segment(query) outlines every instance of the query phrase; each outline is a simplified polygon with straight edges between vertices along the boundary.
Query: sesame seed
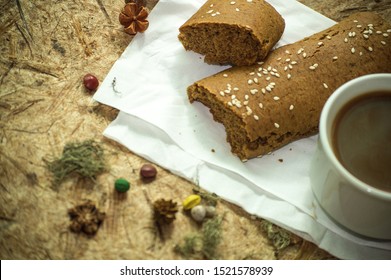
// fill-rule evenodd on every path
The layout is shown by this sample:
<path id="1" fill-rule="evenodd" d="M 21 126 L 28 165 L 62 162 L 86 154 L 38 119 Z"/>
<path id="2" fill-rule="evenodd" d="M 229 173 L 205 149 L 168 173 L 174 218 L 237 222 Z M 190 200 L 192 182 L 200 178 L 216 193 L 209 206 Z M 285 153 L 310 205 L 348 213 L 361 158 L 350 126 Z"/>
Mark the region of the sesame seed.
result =
<path id="1" fill-rule="evenodd" d="M 277 58 L 277 61 L 280 61 L 281 59 L 281 57 Z"/>
<path id="2" fill-rule="evenodd" d="M 317 67 L 318 67 L 318 64 L 316 63 L 312 66 Z"/>
<path id="3" fill-rule="evenodd" d="M 305 59 L 307 56 L 307 55 L 304 51 L 303 56 Z"/>
<path id="4" fill-rule="evenodd" d="M 258 78 L 259 77 L 262 77 L 262 74 L 261 73 L 257 73 Z"/>
<path id="5" fill-rule="evenodd" d="M 358 25 L 355 27 L 360 28 L 362 27 L 362 25 Z"/>
<path id="6" fill-rule="evenodd" d="M 361 52 L 358 54 L 361 56 L 364 54 Z"/>
<path id="7" fill-rule="evenodd" d="M 253 115 L 253 116 L 255 120 L 259 120 L 259 117 L 257 115 Z"/>
<path id="8" fill-rule="evenodd" d="M 252 109 L 248 106 L 246 106 L 246 112 L 247 110 L 246 114 L 248 115 L 251 115 L 252 113 Z"/>
<path id="9" fill-rule="evenodd" d="M 293 61 L 289 64 L 294 65 L 298 64 L 297 63 L 297 61 Z"/>
<path id="10" fill-rule="evenodd" d="M 232 5 L 233 5 L 237 2 L 233 1 L 229 3 L 231 4 Z"/>
<path id="11" fill-rule="evenodd" d="M 253 80 L 249 79 L 248 82 L 249 85 L 253 84 Z"/>
<path id="12" fill-rule="evenodd" d="M 214 5 L 215 4 L 211 4 L 210 7 L 213 7 Z"/>
<path id="13" fill-rule="evenodd" d="M 369 34 L 369 32 L 370 31 L 367 30 L 363 31 L 363 34 Z"/>
<path id="14" fill-rule="evenodd" d="M 338 56 L 334 56 L 333 59 L 333 60 L 337 60 L 338 58 Z"/>
<path id="15" fill-rule="evenodd" d="M 268 74 L 268 71 L 265 69 L 261 72 L 266 75 Z"/>
<path id="16" fill-rule="evenodd" d="M 290 63 L 288 66 L 289 69 L 293 69 L 293 67 Z"/>
<path id="17" fill-rule="evenodd" d="M 224 90 L 225 93 L 229 94 L 231 91 L 228 89 Z"/>
<path id="18" fill-rule="evenodd" d="M 284 69 L 286 72 L 288 70 L 288 66 L 285 66 Z"/>
<path id="19" fill-rule="evenodd" d="M 287 54 L 290 54 L 289 50 L 285 50 L 286 55 Z"/>
<path id="20" fill-rule="evenodd" d="M 256 89 L 252 89 L 251 88 L 250 93 L 254 95 L 254 94 L 258 93 L 258 90 Z"/>
<path id="21" fill-rule="evenodd" d="M 264 93 L 265 95 L 266 91 L 265 88 L 263 88 L 261 89 L 262 93 Z"/>
<path id="22" fill-rule="evenodd" d="M 287 74 L 287 78 L 290 79 L 291 79 L 291 74 Z"/>
<path id="23" fill-rule="evenodd" d="M 262 110 L 263 108 L 263 104 L 261 103 L 259 103 L 259 106 Z"/>
<path id="24" fill-rule="evenodd" d="M 347 43 L 348 41 L 348 39 L 346 38 L 344 38 L 344 42 Z"/>
<path id="25" fill-rule="evenodd" d="M 247 100 L 243 102 L 244 105 L 248 105 L 249 101 L 248 102 Z"/>
<path id="26" fill-rule="evenodd" d="M 373 34 L 373 33 L 372 29 L 370 29 L 368 30 L 369 34 Z"/>
<path id="27" fill-rule="evenodd" d="M 280 99 L 278 96 L 274 96 L 273 98 L 276 102 L 277 101 Z"/>
<path id="28" fill-rule="evenodd" d="M 313 66 L 310 66 L 309 69 L 311 70 L 315 70 L 317 68 Z"/>
<path id="29" fill-rule="evenodd" d="M 368 47 L 368 49 L 371 53 L 373 50 L 373 48 L 372 47 Z"/>
<path id="30" fill-rule="evenodd" d="M 289 58 L 284 61 L 288 62 L 290 61 L 290 60 Z"/>
<path id="31" fill-rule="evenodd" d="M 391 33 L 391 29 L 388 29 L 387 32 L 390 33 Z"/>
<path id="32" fill-rule="evenodd" d="M 271 85 L 275 86 L 277 84 L 274 82 L 270 82 L 270 86 Z"/>
<path id="33" fill-rule="evenodd" d="M 269 92 L 271 92 L 273 90 L 269 87 L 271 86 L 266 86 L 266 90 Z"/>
<path id="34" fill-rule="evenodd" d="M 271 83 L 267 86 L 270 87 L 272 90 L 274 87 L 274 83 Z"/>
<path id="35" fill-rule="evenodd" d="M 235 87 L 232 89 L 235 91 L 239 91 L 239 88 Z"/>
<path id="36" fill-rule="evenodd" d="M 353 48 L 355 47 L 351 48 L 351 53 L 354 54 L 355 52 L 355 48 Z"/>
<path id="37" fill-rule="evenodd" d="M 375 32 L 377 33 L 375 34 L 382 34 L 383 32 L 379 30 Z"/>
<path id="38" fill-rule="evenodd" d="M 358 20 L 355 20 L 352 22 L 357 23 L 358 23 Z"/>
<path id="39" fill-rule="evenodd" d="M 230 106 L 233 106 L 232 102 L 230 101 L 226 103 Z"/>
<path id="40" fill-rule="evenodd" d="M 223 77 L 228 77 L 228 74 L 223 74 Z"/>
<path id="41" fill-rule="evenodd" d="M 239 8 L 234 9 L 238 12 L 240 11 Z"/>
<path id="42" fill-rule="evenodd" d="M 294 109 L 294 105 L 290 105 L 289 110 L 293 110 Z"/>
<path id="43" fill-rule="evenodd" d="M 214 13 L 210 15 L 213 17 L 216 16 L 216 13 Z"/>
<path id="44" fill-rule="evenodd" d="M 323 44 L 323 42 L 318 42 L 318 46 L 324 45 Z"/>
<path id="45" fill-rule="evenodd" d="M 247 100 L 249 99 L 249 96 L 247 95 L 244 96 L 246 101 Z"/>
<path id="46" fill-rule="evenodd" d="M 256 63 L 259 65 L 263 65 L 264 63 L 264 61 L 261 61 Z"/>
<path id="47" fill-rule="evenodd" d="M 273 71 L 272 71 L 269 73 L 273 76 L 275 76 L 276 73 Z"/>
<path id="48" fill-rule="evenodd" d="M 274 123 L 274 125 L 277 129 L 278 128 L 281 126 L 277 123 Z"/>
<path id="49" fill-rule="evenodd" d="M 302 48 L 300 48 L 297 52 L 297 54 L 301 54 L 304 49 Z"/>
<path id="50" fill-rule="evenodd" d="M 389 36 L 388 33 L 383 33 L 384 38 L 385 37 L 388 37 Z"/>
<path id="51" fill-rule="evenodd" d="M 383 45 L 386 45 L 386 42 L 385 41 L 381 41 L 382 46 Z"/>
<path id="52" fill-rule="evenodd" d="M 254 72 L 250 72 L 249 75 L 254 75 L 256 73 Z"/>
<path id="53" fill-rule="evenodd" d="M 232 95 L 231 98 L 232 100 L 236 99 L 236 95 Z"/>
<path id="54" fill-rule="evenodd" d="M 206 12 L 207 13 L 212 13 L 214 10 L 213 9 Z"/>
<path id="55" fill-rule="evenodd" d="M 256 77 L 252 80 L 256 83 L 258 83 L 258 79 Z"/>
<path id="56" fill-rule="evenodd" d="M 230 88 L 231 88 L 231 86 L 228 82 L 227 84 L 227 87 Z"/>
<path id="57" fill-rule="evenodd" d="M 222 91 L 219 92 L 221 96 L 225 96 L 225 93 Z"/>
<path id="58" fill-rule="evenodd" d="M 363 37 L 366 39 L 370 38 L 369 37 L 368 35 L 364 34 L 363 33 Z"/>
<path id="59" fill-rule="evenodd" d="M 332 37 L 328 35 L 325 37 L 330 40 L 331 38 L 332 40 Z"/>
<path id="60" fill-rule="evenodd" d="M 277 73 L 275 73 L 275 76 L 279 78 L 281 76 Z"/>
<path id="61" fill-rule="evenodd" d="M 272 69 L 272 67 L 270 65 L 267 69 L 267 71 L 271 71 Z"/>
<path id="62" fill-rule="evenodd" d="M 272 77 L 266 77 L 266 79 L 268 82 L 271 78 Z"/>
<path id="63" fill-rule="evenodd" d="M 274 72 L 279 72 L 274 68 L 271 70 Z"/>
<path id="64" fill-rule="evenodd" d="M 325 83 L 323 83 L 324 88 L 326 88 L 327 90 L 328 86 L 326 83 Z"/>
<path id="65" fill-rule="evenodd" d="M 251 0 L 247 0 L 247 2 L 251 3 L 253 1 Z"/>
<path id="66" fill-rule="evenodd" d="M 366 25 L 369 27 L 373 27 L 373 24 L 369 23 L 371 24 Z"/>

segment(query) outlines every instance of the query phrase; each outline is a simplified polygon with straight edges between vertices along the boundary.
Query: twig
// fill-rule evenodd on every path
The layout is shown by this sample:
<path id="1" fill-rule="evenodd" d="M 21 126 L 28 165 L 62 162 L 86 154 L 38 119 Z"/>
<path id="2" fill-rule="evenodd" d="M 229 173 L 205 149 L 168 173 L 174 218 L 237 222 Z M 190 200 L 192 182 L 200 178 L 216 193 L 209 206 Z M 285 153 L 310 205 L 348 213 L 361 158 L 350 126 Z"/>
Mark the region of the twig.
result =
<path id="1" fill-rule="evenodd" d="M 19 0 L 14 0 L 16 1 L 16 5 L 17 5 L 20 16 L 24 26 L 27 31 L 27 32 L 32 40 L 33 40 L 33 37 L 28 27 L 27 22 L 24 15 L 21 5 Z"/>
<path id="2" fill-rule="evenodd" d="M 110 17 L 104 5 L 101 0 L 96 0 L 96 1 L 100 8 L 103 13 L 108 21 L 111 23 L 112 22 Z"/>

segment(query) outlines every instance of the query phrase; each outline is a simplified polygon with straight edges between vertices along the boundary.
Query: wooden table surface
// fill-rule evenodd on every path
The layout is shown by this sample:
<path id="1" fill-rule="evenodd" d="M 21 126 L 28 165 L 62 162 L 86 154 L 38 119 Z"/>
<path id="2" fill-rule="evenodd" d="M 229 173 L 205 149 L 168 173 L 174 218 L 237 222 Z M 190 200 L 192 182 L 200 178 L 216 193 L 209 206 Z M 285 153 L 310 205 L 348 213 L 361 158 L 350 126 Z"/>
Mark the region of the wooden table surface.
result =
<path id="1" fill-rule="evenodd" d="M 93 102 L 91 94 L 83 87 L 82 78 L 86 73 L 93 73 L 102 81 L 112 66 L 132 39 L 122 28 L 118 21 L 118 15 L 124 4 L 124 0 L 112 0 L 54 1 L 0 0 L 0 223 L 0 259 L 179 259 L 186 258 L 173 249 L 189 235 L 202 233 L 202 227 L 180 209 L 174 222 L 163 229 L 165 239 L 159 238 L 153 220 L 152 202 L 161 198 L 170 199 L 180 204 L 197 186 L 159 167 L 157 178 L 146 184 L 139 176 L 139 168 L 147 161 L 114 142 L 103 137 L 102 132 L 116 116 L 117 110 Z M 216 206 L 217 217 L 222 217 L 221 228 L 221 242 L 217 245 L 214 257 L 221 259 L 329 259 L 333 257 L 313 244 L 282 230 L 277 233 L 290 235 L 289 245 L 281 249 L 273 241 L 273 232 L 265 230 L 265 221 L 251 216 L 238 207 L 220 199 Z M 45 163 L 60 156 L 66 143 L 95 139 L 103 147 L 108 170 L 92 181 L 74 176 L 53 188 L 53 178 Z M 372 10 L 378 12 L 391 22 L 391 0 L 355 0 L 335 1 L 299 0 L 304 4 L 337 21 L 357 11 Z M 93 236 L 73 232 L 69 230 L 70 220 L 68 210 L 88 199 L 93 201 L 98 209 L 107 214 L 97 233 Z M 128 178 L 132 186 L 128 193 L 120 195 L 114 190 L 114 180 L 120 177 Z M 147 6 L 151 11 L 158 0 L 147 0 Z M 187 258 L 206 258 L 198 253 Z"/>

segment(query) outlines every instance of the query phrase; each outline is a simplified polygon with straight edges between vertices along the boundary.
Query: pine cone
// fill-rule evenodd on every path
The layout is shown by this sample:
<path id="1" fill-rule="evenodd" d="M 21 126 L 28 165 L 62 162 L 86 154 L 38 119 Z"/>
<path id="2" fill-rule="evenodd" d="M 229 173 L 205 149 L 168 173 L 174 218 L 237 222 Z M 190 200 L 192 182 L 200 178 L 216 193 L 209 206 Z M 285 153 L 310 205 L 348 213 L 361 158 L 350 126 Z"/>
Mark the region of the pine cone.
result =
<path id="1" fill-rule="evenodd" d="M 172 223 L 175 219 L 175 215 L 178 210 L 178 208 L 177 203 L 172 201 L 172 200 L 159 199 L 153 203 L 154 211 L 154 218 L 155 220 L 159 225 L 168 224 Z"/>

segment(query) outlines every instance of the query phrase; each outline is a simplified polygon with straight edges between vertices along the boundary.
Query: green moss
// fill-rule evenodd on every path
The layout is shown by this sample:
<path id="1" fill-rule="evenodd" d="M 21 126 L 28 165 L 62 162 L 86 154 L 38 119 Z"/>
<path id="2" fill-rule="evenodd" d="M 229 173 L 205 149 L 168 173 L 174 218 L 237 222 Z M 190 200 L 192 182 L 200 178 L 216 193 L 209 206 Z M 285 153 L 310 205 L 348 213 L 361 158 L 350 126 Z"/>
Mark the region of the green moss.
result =
<path id="1" fill-rule="evenodd" d="M 261 225 L 262 229 L 266 232 L 268 238 L 272 243 L 276 250 L 281 250 L 289 246 L 291 242 L 291 238 L 290 233 L 283 229 L 275 225 L 268 221 L 264 220 L 262 220 Z"/>
<path id="2" fill-rule="evenodd" d="M 66 177 L 76 174 L 85 178 L 94 179 L 100 174 L 106 170 L 104 158 L 104 152 L 101 146 L 93 140 L 87 140 L 82 142 L 68 143 L 65 146 L 61 158 L 56 159 L 47 163 L 48 170 L 52 172 L 54 179 L 54 184 L 60 184 Z"/>

